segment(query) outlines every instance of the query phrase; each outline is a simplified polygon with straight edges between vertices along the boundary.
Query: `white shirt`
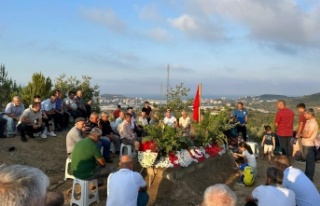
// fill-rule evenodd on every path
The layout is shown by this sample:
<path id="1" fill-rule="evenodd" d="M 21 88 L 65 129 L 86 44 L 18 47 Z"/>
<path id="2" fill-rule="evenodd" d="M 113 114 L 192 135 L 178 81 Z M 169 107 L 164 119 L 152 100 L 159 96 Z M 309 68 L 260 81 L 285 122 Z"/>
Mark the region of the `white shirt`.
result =
<path id="1" fill-rule="evenodd" d="M 43 101 L 42 100 L 41 106 L 44 111 L 49 111 L 53 109 L 55 109 L 56 105 L 55 102 L 53 103 L 49 100 L 51 99 L 47 99 Z"/>
<path id="2" fill-rule="evenodd" d="M 35 122 L 35 120 L 40 120 L 38 119 L 42 118 L 42 116 L 41 111 L 35 112 L 31 109 L 33 108 L 29 108 L 25 109 L 21 116 L 22 117 L 23 117 L 27 118 L 25 119 L 32 122 Z M 22 123 L 21 122 L 21 117 L 19 121 L 18 124 Z"/>
<path id="3" fill-rule="evenodd" d="M 179 125 L 180 125 L 184 128 L 189 127 L 191 123 L 191 121 L 189 117 L 187 116 L 186 118 L 180 117 L 179 120 Z"/>
<path id="4" fill-rule="evenodd" d="M 283 186 L 291 190 L 295 193 L 297 206 L 298 205 L 305 206 L 319 206 L 320 204 L 320 195 L 315 186 L 305 174 L 300 170 L 296 168 L 290 167 L 286 168 L 284 171 Z"/>
<path id="5" fill-rule="evenodd" d="M 163 124 L 166 124 L 171 127 L 174 127 L 175 123 L 176 122 L 177 122 L 176 118 L 173 116 L 169 117 L 171 118 L 165 117 L 163 122 L 165 123 Z"/>
<path id="6" fill-rule="evenodd" d="M 70 106 L 73 110 L 76 110 L 77 109 L 77 105 L 74 100 L 73 100 L 68 97 L 64 99 L 64 103 L 66 106 Z"/>
<path id="7" fill-rule="evenodd" d="M 148 125 L 148 121 L 147 118 L 142 118 L 141 115 L 138 119 L 138 124 L 143 126 Z"/>
<path id="8" fill-rule="evenodd" d="M 246 149 L 242 154 L 244 155 L 247 160 L 248 164 L 252 167 L 256 168 L 257 165 L 255 156 L 253 154 L 251 155 Z"/>
<path id="9" fill-rule="evenodd" d="M 258 206 L 296 206 L 295 195 L 293 191 L 289 189 L 275 186 L 267 185 L 261 185 L 254 189 L 252 193 L 252 197 L 257 200 L 258 200 Z"/>
<path id="10" fill-rule="evenodd" d="M 107 189 L 107 199 L 106 206 L 136 206 L 137 204 L 137 200 L 139 189 L 146 186 L 146 183 L 140 173 L 127 169 L 121 169 L 115 173 L 111 173 L 108 178 Z"/>

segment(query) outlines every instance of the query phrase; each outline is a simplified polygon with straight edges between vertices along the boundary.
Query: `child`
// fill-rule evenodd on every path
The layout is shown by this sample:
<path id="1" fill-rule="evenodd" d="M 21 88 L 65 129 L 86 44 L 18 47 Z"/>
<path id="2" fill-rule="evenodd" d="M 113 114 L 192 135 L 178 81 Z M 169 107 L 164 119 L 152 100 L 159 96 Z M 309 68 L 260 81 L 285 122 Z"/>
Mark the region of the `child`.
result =
<path id="1" fill-rule="evenodd" d="M 254 182 L 254 173 L 252 168 L 247 162 L 246 164 L 244 158 L 241 157 L 236 160 L 236 161 L 238 168 L 238 172 L 237 176 L 240 176 L 240 181 L 235 183 L 239 184 L 238 183 L 242 185 L 249 186 L 251 186 Z"/>
<path id="2" fill-rule="evenodd" d="M 233 154 L 235 158 L 237 158 L 241 157 L 245 158 L 248 164 L 249 165 L 251 166 L 254 173 L 254 175 L 255 177 L 257 173 L 256 168 L 257 165 L 255 156 L 253 154 L 251 147 L 244 142 L 241 142 L 239 145 L 239 149 L 242 153 L 241 154 L 235 153 Z"/>
<path id="3" fill-rule="evenodd" d="M 267 125 L 269 126 L 265 126 L 266 133 L 265 134 L 263 137 L 261 144 L 261 148 L 262 146 L 264 149 L 264 154 L 262 158 L 260 159 L 264 159 L 265 155 L 268 154 L 268 156 L 269 164 L 273 164 L 271 158 L 272 160 L 272 154 L 275 148 L 275 136 L 272 132 L 272 130 L 271 126 Z"/>

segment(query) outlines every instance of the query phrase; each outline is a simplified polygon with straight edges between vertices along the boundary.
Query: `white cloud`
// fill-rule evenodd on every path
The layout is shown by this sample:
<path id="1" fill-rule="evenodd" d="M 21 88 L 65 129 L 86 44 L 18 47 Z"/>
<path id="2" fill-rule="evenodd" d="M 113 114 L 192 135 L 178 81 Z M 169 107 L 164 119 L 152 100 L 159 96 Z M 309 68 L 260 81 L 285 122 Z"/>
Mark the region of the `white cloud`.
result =
<path id="1" fill-rule="evenodd" d="M 153 21 L 158 22 L 165 20 L 165 19 L 162 15 L 158 9 L 158 6 L 155 4 L 147 4 L 149 5 L 145 5 L 140 9 L 139 14 L 139 18 L 143 20 Z"/>
<path id="2" fill-rule="evenodd" d="M 121 33 L 125 32 L 126 28 L 126 24 L 117 16 L 115 12 L 109 9 L 102 10 L 93 8 L 94 9 L 84 9 L 84 8 L 80 10 L 80 11 L 82 15 L 91 21 L 101 24 L 105 26 L 109 29 L 114 32 Z"/>
<path id="3" fill-rule="evenodd" d="M 185 33 L 187 36 L 192 37 L 203 39 L 211 41 L 212 40 L 220 40 L 225 38 L 224 32 L 220 25 L 219 24 L 209 20 L 210 19 L 198 16 L 193 16 L 186 14 L 184 14 L 174 19 L 168 19 L 168 22 L 174 27 Z"/>
<path id="4" fill-rule="evenodd" d="M 163 28 L 159 27 L 153 29 L 148 32 L 148 36 L 153 39 L 160 42 L 164 42 L 170 40 L 170 36 L 167 30 Z"/>
<path id="5" fill-rule="evenodd" d="M 256 39 L 275 44 L 288 44 L 298 46 L 320 46 L 320 8 L 319 4 L 314 4 L 312 9 L 303 8 L 294 0 L 269 0 L 265 1 L 261 0 L 213 0 L 201 0 L 195 1 L 193 0 L 188 2 L 188 7 L 192 6 L 193 12 L 197 7 L 199 16 L 204 14 L 208 16 L 217 15 L 230 21 L 239 23 L 250 32 L 250 36 Z"/>

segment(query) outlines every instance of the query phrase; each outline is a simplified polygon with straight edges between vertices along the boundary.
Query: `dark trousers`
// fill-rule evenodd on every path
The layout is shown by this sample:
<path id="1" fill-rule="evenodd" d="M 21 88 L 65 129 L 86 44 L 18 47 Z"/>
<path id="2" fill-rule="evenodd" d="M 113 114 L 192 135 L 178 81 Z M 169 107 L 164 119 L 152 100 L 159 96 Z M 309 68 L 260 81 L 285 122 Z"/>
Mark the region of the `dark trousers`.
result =
<path id="1" fill-rule="evenodd" d="M 0 117 L 0 138 L 3 137 L 4 137 L 4 129 L 6 125 L 7 120 L 6 122 L 6 120 L 2 118 L 1 114 Z"/>
<path id="2" fill-rule="evenodd" d="M 60 129 L 61 128 L 61 124 L 63 120 L 63 115 L 59 113 L 55 113 L 55 114 L 46 115 L 48 116 L 48 121 L 52 120 L 53 118 L 54 124 L 56 129 Z M 46 123 L 47 126 L 50 126 L 48 125 L 50 124 Z"/>
<path id="3" fill-rule="evenodd" d="M 109 159 L 110 159 L 110 142 L 108 140 L 104 139 L 102 139 L 100 138 L 98 145 L 101 150 L 101 147 L 103 147 L 103 156 L 106 160 Z"/>
<path id="4" fill-rule="evenodd" d="M 63 112 L 62 122 L 61 126 L 64 128 L 68 127 L 69 121 L 69 114 L 65 112 Z"/>
<path id="5" fill-rule="evenodd" d="M 75 120 L 77 117 L 81 117 L 81 113 L 77 110 L 67 110 L 67 111 Z"/>
<path id="6" fill-rule="evenodd" d="M 237 125 L 237 132 L 239 136 L 240 132 L 242 133 L 242 136 L 245 142 L 247 141 L 247 133 L 246 126 L 244 125 Z"/>
<path id="7" fill-rule="evenodd" d="M 312 181 L 313 181 L 313 177 L 315 172 L 315 155 L 316 155 L 314 146 L 302 146 L 302 153 L 303 157 L 306 161 L 305 173 L 308 178 Z"/>
<path id="8" fill-rule="evenodd" d="M 44 129 L 44 125 L 41 126 L 41 127 L 34 129 L 33 126 L 27 125 L 27 124 L 23 122 L 21 123 L 17 126 L 17 130 L 20 132 L 21 136 L 21 137 L 25 137 L 26 132 L 30 138 L 30 136 L 33 136 L 33 133 L 42 132 Z"/>
<path id="9" fill-rule="evenodd" d="M 290 141 L 292 137 L 290 136 L 278 136 L 280 146 L 282 154 L 288 156 L 292 156 L 292 150 L 290 146 Z"/>

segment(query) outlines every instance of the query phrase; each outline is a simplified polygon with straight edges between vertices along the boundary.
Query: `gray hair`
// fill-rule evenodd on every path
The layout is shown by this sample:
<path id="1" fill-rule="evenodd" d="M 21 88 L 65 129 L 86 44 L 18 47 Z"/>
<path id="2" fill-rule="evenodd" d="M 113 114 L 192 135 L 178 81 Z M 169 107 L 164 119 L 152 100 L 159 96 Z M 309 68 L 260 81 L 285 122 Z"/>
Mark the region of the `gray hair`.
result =
<path id="1" fill-rule="evenodd" d="M 101 116 L 109 116 L 109 114 L 107 112 L 103 111 L 102 113 L 101 111 Z"/>
<path id="2" fill-rule="evenodd" d="M 237 197 L 236 195 L 227 185 L 223 184 L 215 184 L 217 185 L 210 186 L 205 190 L 204 194 L 203 206 L 236 206 L 237 201 Z"/>
<path id="3" fill-rule="evenodd" d="M 314 109 L 313 108 L 309 108 L 305 110 L 305 113 L 309 114 L 314 117 L 315 115 Z"/>
<path id="4" fill-rule="evenodd" d="M 45 198 L 48 186 L 49 186 L 49 180 L 47 176 L 40 170 L 36 168 L 28 166 L 22 165 L 0 165 L 0 198 L 1 202 L 0 205 L 17 206 L 37 205 L 41 206 L 45 204 Z"/>
<path id="5" fill-rule="evenodd" d="M 102 134 L 102 130 L 97 127 L 94 127 L 90 132 L 89 134 L 98 137 L 96 136 L 101 136 Z"/>

